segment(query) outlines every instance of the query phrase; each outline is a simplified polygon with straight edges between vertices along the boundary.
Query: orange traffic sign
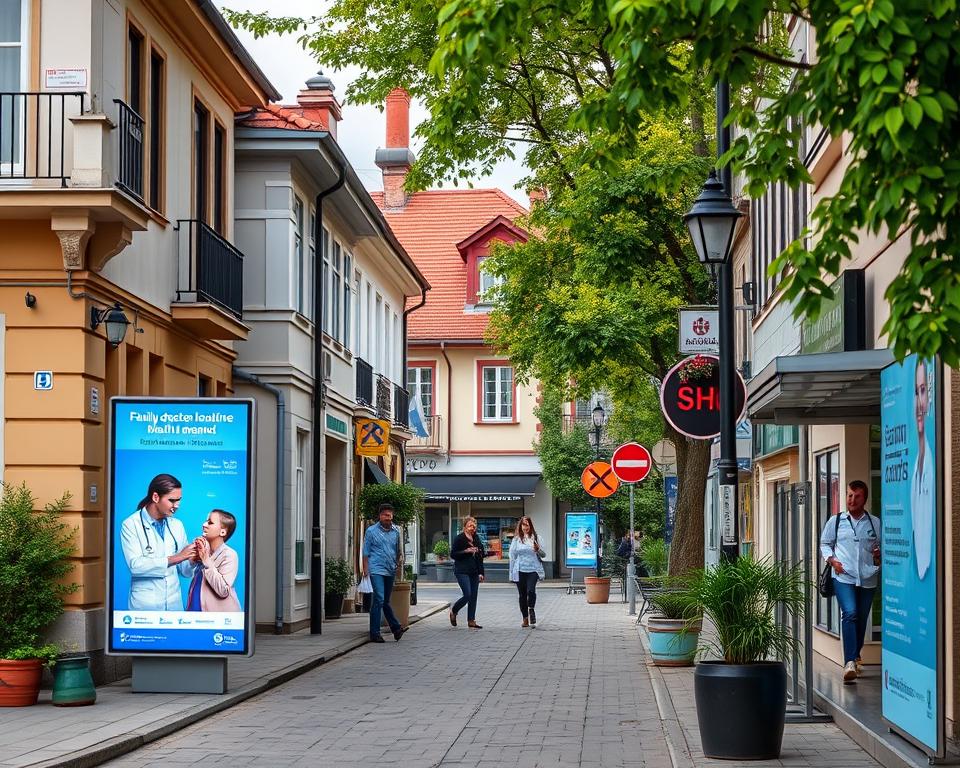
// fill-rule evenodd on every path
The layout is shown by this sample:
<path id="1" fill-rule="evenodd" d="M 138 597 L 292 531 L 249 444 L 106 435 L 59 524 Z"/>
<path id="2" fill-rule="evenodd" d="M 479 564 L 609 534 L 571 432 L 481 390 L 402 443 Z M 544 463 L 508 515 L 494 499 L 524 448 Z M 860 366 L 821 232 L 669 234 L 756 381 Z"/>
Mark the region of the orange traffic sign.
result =
<path id="1" fill-rule="evenodd" d="M 582 486 L 590 496 L 597 498 L 605 498 L 613 494 L 617 489 L 620 482 L 609 463 L 601 461 L 596 461 L 588 465 L 582 474 L 581 479 Z"/>

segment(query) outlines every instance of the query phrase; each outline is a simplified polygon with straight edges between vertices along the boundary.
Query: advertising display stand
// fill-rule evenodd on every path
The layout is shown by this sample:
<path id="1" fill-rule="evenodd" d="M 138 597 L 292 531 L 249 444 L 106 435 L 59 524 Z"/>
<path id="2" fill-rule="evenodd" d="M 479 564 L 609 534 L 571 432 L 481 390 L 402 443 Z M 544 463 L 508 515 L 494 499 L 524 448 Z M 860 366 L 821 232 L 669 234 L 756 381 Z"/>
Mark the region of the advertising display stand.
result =
<path id="1" fill-rule="evenodd" d="M 228 680 L 227 659 L 222 657 L 153 657 L 135 656 L 132 660 L 132 692 L 137 693 L 195 693 L 218 694 L 226 693 Z"/>

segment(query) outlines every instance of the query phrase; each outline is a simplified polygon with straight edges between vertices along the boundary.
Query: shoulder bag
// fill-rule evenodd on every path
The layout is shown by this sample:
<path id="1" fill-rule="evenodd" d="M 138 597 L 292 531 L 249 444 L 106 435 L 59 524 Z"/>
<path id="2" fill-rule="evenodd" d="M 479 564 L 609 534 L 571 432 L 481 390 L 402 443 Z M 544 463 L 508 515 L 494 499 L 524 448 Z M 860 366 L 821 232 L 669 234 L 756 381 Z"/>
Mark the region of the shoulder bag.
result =
<path id="1" fill-rule="evenodd" d="M 833 569 L 831 564 L 827 562 L 821 572 L 817 584 L 817 590 L 820 596 L 827 598 L 832 597 L 835 593 L 833 577 L 831 573 Z M 834 552 L 838 535 L 841 512 L 836 515 L 835 530 L 835 535 Z"/>

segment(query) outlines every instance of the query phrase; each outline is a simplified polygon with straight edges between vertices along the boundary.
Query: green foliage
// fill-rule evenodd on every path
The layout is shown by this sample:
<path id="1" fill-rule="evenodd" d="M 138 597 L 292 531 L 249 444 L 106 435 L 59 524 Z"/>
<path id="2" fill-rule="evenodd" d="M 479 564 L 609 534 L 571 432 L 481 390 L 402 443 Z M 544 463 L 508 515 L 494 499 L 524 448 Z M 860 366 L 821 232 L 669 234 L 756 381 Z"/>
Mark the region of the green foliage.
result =
<path id="1" fill-rule="evenodd" d="M 666 574 L 669 560 L 669 551 L 663 539 L 648 537 L 643 540 L 639 548 L 639 556 L 641 561 L 645 566 L 650 577 L 657 577 Z"/>
<path id="2" fill-rule="evenodd" d="M 438 558 L 445 559 L 450 556 L 450 544 L 445 540 L 439 540 L 433 544 L 433 552 Z"/>
<path id="3" fill-rule="evenodd" d="M 345 558 L 337 557 L 326 557 L 324 565 L 324 575 L 325 593 L 329 595 L 346 595 L 353 584 L 353 573 L 349 563 Z"/>
<path id="4" fill-rule="evenodd" d="M 423 489 L 404 483 L 372 483 L 364 486 L 358 496 L 357 504 L 361 517 L 367 520 L 379 520 L 378 508 L 381 503 L 391 503 L 394 507 L 393 523 L 403 528 L 416 520 L 422 521 L 425 494 Z"/>
<path id="5" fill-rule="evenodd" d="M 801 617 L 804 610 L 803 569 L 799 566 L 790 567 L 767 558 L 758 561 L 748 557 L 740 557 L 732 561 L 722 561 L 718 565 L 697 572 L 684 592 L 708 617 L 716 628 L 717 638 L 707 647 L 728 664 L 745 664 L 766 660 L 772 657 L 787 658 L 798 652 L 798 641 L 775 620 L 774 610 L 778 605 L 784 607 L 789 615 Z"/>
<path id="6" fill-rule="evenodd" d="M 0 585 L 0 658 L 41 658 L 47 663 L 56 658 L 57 647 L 42 643 L 43 631 L 63 613 L 65 596 L 77 590 L 79 585 L 67 583 L 73 568 L 69 558 L 73 552 L 73 530 L 62 521 L 61 514 L 69 505 L 69 493 L 49 504 L 41 511 L 34 511 L 36 501 L 26 485 L 14 486 L 3 484 L 0 492 Z"/>
<path id="7" fill-rule="evenodd" d="M 614 539 L 607 539 L 604 543 L 602 549 L 602 575 L 608 577 L 622 579 L 626 578 L 626 571 L 627 559 L 616 554 L 617 549 L 617 545 Z"/>
<path id="8" fill-rule="evenodd" d="M 689 592 L 667 590 L 650 596 L 650 602 L 658 614 L 668 619 L 689 621 L 699 619 L 700 611 L 695 601 Z"/>

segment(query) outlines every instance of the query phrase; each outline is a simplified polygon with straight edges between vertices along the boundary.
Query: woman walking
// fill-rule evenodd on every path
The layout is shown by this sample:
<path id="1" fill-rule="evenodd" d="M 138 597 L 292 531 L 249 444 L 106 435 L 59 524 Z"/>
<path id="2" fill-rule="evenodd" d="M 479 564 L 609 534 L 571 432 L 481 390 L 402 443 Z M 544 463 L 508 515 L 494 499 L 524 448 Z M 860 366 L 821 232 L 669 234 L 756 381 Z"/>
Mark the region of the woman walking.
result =
<path id="1" fill-rule="evenodd" d="M 482 630 L 482 626 L 476 623 L 476 611 L 479 583 L 485 580 L 483 559 L 486 555 L 483 545 L 477 532 L 477 520 L 469 515 L 464 521 L 464 529 L 455 539 L 450 555 L 454 560 L 454 573 L 462 592 L 462 597 L 454 603 L 449 612 L 449 619 L 452 626 L 457 626 L 457 615 L 460 609 L 467 604 L 468 627 Z"/>
<path id="2" fill-rule="evenodd" d="M 545 576 L 542 561 L 546 556 L 546 552 L 541 546 L 530 516 L 524 516 L 519 520 L 509 551 L 509 579 L 517 584 L 519 596 L 519 605 L 522 616 L 522 628 L 535 626 L 537 622 L 535 611 L 537 581 Z"/>

